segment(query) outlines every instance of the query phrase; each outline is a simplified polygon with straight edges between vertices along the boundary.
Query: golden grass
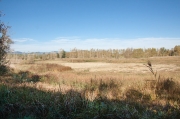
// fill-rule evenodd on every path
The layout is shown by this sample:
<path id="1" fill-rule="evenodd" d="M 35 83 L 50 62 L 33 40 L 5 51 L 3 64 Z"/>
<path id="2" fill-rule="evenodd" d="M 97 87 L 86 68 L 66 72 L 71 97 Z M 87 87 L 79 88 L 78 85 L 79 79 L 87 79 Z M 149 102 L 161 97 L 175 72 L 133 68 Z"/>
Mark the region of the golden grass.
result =
<path id="1" fill-rule="evenodd" d="M 152 86 L 154 78 L 154 77 L 149 70 L 149 72 L 144 73 L 138 72 L 135 71 L 130 73 L 128 72 L 113 72 L 105 71 L 91 72 L 87 70 L 81 71 L 76 71 L 71 69 L 73 68 L 66 66 L 59 65 L 63 62 L 66 62 L 70 60 L 68 59 L 63 59 L 63 61 L 61 60 L 49 61 L 39 61 L 34 64 L 16 64 L 17 69 L 20 70 L 26 71 L 27 70 L 31 72 L 35 75 L 37 75 L 36 74 L 40 76 L 40 83 L 38 83 L 38 86 L 42 86 L 44 89 L 51 90 L 56 90 L 60 87 L 60 90 L 66 90 L 73 89 L 81 91 L 79 90 L 85 90 L 86 97 L 90 100 L 93 100 L 100 95 L 106 95 L 106 98 L 111 99 L 123 99 L 127 97 L 130 97 L 129 94 L 132 93 L 135 95 L 139 93 L 137 93 L 133 90 L 138 90 L 143 92 L 144 94 L 143 96 L 147 98 L 146 95 L 150 95 L 150 98 L 155 101 L 156 97 L 155 93 L 152 89 Z M 157 57 L 155 58 L 148 58 L 153 61 L 152 62 L 153 66 L 155 66 L 159 64 L 173 64 L 178 65 L 180 57 Z M 178 81 L 180 78 L 179 70 L 171 71 L 167 71 L 161 70 L 163 71 L 158 71 L 158 75 L 159 75 L 164 79 L 171 77 L 173 80 Z M 108 62 L 121 63 L 123 62 L 127 64 L 128 63 L 142 63 L 142 66 L 144 62 L 145 64 L 148 59 L 144 58 L 138 59 L 132 58 L 134 59 L 118 59 L 120 60 L 113 59 L 109 59 L 105 61 Z M 95 59 L 97 63 L 97 61 L 102 61 L 102 59 L 98 59 L 98 60 Z M 130 90 L 128 89 L 134 89 L 129 92 L 126 92 Z M 111 84 L 115 87 L 111 87 L 110 85 Z M 82 59 L 78 60 L 82 62 Z M 87 59 L 83 59 L 84 62 Z M 135 69 L 137 68 L 138 71 L 138 65 Z M 59 64 L 54 64 L 57 63 Z M 48 87 L 50 88 L 45 88 Z M 148 71 L 148 67 L 147 70 Z"/>
<path id="2" fill-rule="evenodd" d="M 73 105 L 79 104 L 82 99 L 88 101 L 95 103 L 97 102 L 97 106 L 101 103 L 106 102 L 110 105 L 121 102 L 124 103 L 125 101 L 125 105 L 131 105 L 136 106 L 136 104 L 145 107 L 144 109 L 155 111 L 159 111 L 158 113 L 165 110 L 167 105 L 170 106 L 166 109 L 170 110 L 177 109 L 177 107 L 180 103 L 179 99 L 180 97 L 180 80 L 180 74 L 178 68 L 175 70 L 166 70 L 156 71 L 155 66 L 159 64 L 171 64 L 168 59 L 154 58 L 151 65 L 149 62 L 148 65 L 150 67 L 143 66 L 151 71 L 145 73 L 135 71 L 133 72 L 111 72 L 107 70 L 95 72 L 91 72 L 88 70 L 80 71 L 74 70 L 70 67 L 61 65 L 58 65 L 62 63 L 67 61 L 62 61 L 58 64 L 54 64 L 58 61 L 39 61 L 33 64 L 15 64 L 15 74 L 11 74 L 13 75 L 7 79 L 0 77 L 2 83 L 10 87 L 21 88 L 33 88 L 39 91 L 51 92 L 59 94 L 59 91 L 62 95 L 60 99 L 59 99 L 58 94 L 55 98 L 55 101 L 64 99 L 63 103 L 66 108 L 71 109 Z M 176 58 L 172 62 L 173 66 L 180 67 L 176 63 L 178 57 L 173 57 Z M 137 63 L 136 67 L 130 67 L 130 69 L 138 70 L 140 64 L 141 63 Z M 126 62 L 136 61 L 138 62 L 138 59 L 128 59 Z M 142 65 L 145 64 L 147 59 L 139 59 L 142 61 Z M 137 109 L 133 108 L 140 113 L 142 112 Z M 156 61 L 157 59 L 160 60 L 162 61 Z M 117 108 L 114 105 L 113 108 Z M 156 62 L 155 65 L 153 62 Z M 49 100 L 46 102 L 49 103 Z"/>

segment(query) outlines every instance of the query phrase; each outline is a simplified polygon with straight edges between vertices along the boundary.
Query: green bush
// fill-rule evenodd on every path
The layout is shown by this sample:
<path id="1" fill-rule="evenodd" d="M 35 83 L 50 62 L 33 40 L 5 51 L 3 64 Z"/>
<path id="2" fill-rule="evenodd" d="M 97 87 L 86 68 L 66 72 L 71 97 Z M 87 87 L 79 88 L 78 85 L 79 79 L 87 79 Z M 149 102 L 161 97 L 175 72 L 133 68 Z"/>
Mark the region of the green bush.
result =
<path id="1" fill-rule="evenodd" d="M 0 75 L 3 75 L 9 71 L 9 68 L 7 66 L 3 65 L 1 65 L 0 68 Z"/>

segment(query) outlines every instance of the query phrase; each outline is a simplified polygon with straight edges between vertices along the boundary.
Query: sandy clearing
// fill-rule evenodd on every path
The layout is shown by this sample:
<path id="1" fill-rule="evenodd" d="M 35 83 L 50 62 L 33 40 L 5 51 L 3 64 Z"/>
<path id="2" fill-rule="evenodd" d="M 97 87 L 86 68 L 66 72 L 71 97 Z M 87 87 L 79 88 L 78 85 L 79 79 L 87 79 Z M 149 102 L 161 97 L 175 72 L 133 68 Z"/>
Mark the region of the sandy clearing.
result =
<path id="1" fill-rule="evenodd" d="M 72 68 L 76 71 L 88 71 L 93 72 L 102 71 L 119 72 L 149 72 L 148 68 L 143 64 L 141 63 L 107 63 L 96 62 L 92 63 L 57 63 L 65 66 L 70 66 Z M 174 71 L 179 68 L 175 65 L 171 64 L 172 65 L 163 64 L 153 65 L 154 70 L 161 71 Z"/>
<path id="2" fill-rule="evenodd" d="M 71 67 L 74 71 L 80 71 L 97 72 L 101 71 L 106 72 L 118 72 L 135 73 L 144 73 L 149 72 L 148 68 L 142 63 L 114 63 L 96 62 L 88 62 L 74 63 L 62 61 L 43 61 L 39 62 L 36 62 L 41 64 L 43 63 L 47 63 L 60 64 L 62 65 Z M 180 67 L 178 64 L 178 66 L 174 64 L 154 64 L 153 67 L 154 71 L 179 71 Z M 16 68 L 18 69 L 21 68 L 17 65 L 19 64 L 12 64 L 10 65 L 12 68 Z M 26 68 L 27 70 L 27 67 L 28 66 L 24 65 Z M 21 67 L 22 68 L 23 64 Z M 29 65 L 31 65 L 30 63 Z"/>

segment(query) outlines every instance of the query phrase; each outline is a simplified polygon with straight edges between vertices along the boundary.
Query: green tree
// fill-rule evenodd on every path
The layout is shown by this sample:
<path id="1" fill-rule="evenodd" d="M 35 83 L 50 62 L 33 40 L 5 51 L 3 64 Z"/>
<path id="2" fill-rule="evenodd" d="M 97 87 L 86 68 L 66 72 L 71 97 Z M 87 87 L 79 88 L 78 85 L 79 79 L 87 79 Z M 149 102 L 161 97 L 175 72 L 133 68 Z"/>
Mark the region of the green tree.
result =
<path id="1" fill-rule="evenodd" d="M 66 53 L 63 49 L 62 56 L 62 58 L 66 58 Z"/>
<path id="2" fill-rule="evenodd" d="M 0 74 L 2 74 L 6 72 L 7 70 L 7 66 L 8 62 L 6 58 L 8 53 L 10 50 L 10 44 L 11 44 L 13 43 L 9 36 L 8 34 L 7 36 L 7 32 L 10 27 L 5 25 L 0 19 Z M 1 10 L 0 12 L 0 18 L 2 15 Z"/>
<path id="3" fill-rule="evenodd" d="M 169 56 L 174 56 L 174 51 L 173 47 L 170 51 L 169 49 Z"/>

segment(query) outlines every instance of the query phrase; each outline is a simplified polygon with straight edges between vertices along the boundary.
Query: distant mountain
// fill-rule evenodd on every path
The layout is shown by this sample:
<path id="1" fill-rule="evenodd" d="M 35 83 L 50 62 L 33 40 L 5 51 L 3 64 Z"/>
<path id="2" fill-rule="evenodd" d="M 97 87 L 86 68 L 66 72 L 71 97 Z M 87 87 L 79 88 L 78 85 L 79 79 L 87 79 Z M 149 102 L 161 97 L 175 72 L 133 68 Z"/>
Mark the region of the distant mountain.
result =
<path id="1" fill-rule="evenodd" d="M 24 53 L 19 51 L 15 51 L 10 53 L 17 54 L 22 54 Z"/>
<path id="2" fill-rule="evenodd" d="M 41 54 L 54 53 L 58 53 L 58 51 L 46 52 L 24 52 L 18 51 L 14 51 L 10 53 L 15 54 Z"/>

